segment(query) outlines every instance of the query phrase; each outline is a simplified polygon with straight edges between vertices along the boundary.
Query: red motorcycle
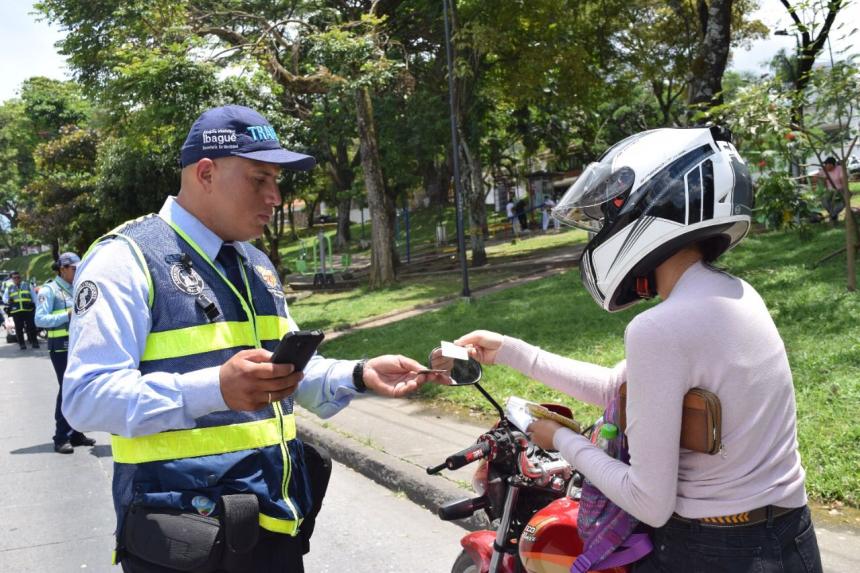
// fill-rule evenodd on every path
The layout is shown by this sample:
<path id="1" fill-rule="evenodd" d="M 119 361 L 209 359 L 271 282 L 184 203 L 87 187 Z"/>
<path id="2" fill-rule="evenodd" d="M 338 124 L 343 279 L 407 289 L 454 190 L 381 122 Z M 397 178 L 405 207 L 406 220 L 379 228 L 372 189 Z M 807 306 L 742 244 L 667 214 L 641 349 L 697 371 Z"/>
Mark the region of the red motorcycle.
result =
<path id="1" fill-rule="evenodd" d="M 473 462 L 479 462 L 472 483 L 477 497 L 447 503 L 437 511 L 442 520 L 466 519 L 482 509 L 496 529 L 468 533 L 461 540 L 463 551 L 453 564 L 452 573 L 568 573 L 575 559 L 585 549 L 577 531 L 578 498 L 582 479 L 557 452 L 545 451 L 534 444 L 478 382 L 482 372 L 480 364 L 474 360 L 458 360 L 444 359 L 437 348 L 430 356 L 431 368 L 449 372 L 453 385 L 472 385 L 493 405 L 499 414 L 499 422 L 479 437 L 475 444 L 446 458 L 444 463 L 427 469 L 427 474 L 435 474 L 445 469 L 454 470 Z M 568 418 L 572 417 L 571 409 L 555 404 L 544 404 L 546 408 Z M 608 573 L 625 573 L 630 570 L 626 565 L 599 570 Z"/>

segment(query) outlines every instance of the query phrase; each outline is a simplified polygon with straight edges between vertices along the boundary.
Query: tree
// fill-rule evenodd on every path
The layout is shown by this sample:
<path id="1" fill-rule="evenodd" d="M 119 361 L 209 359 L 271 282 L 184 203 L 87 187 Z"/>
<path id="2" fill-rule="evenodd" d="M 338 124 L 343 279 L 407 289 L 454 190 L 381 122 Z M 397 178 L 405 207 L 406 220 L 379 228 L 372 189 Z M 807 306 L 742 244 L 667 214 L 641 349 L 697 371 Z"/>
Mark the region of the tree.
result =
<path id="1" fill-rule="evenodd" d="M 736 136 L 736 143 L 743 154 L 755 149 L 775 151 L 782 157 L 815 155 L 820 165 L 828 154 L 838 158 L 847 182 L 846 161 L 859 140 L 851 126 L 856 122 L 860 97 L 860 69 L 851 61 L 833 63 L 830 67 L 815 69 L 810 72 L 809 91 L 804 100 L 805 114 L 804 125 L 798 130 L 794 122 L 794 107 L 796 100 L 794 94 L 786 93 L 779 78 L 750 83 L 739 89 L 733 99 L 712 110 L 714 117 L 730 126 Z M 855 217 L 849 206 L 845 214 L 846 256 L 846 284 L 849 291 L 856 291 L 856 253 L 860 238 Z M 850 206 L 851 193 L 846 189 L 843 195 L 844 204 Z M 783 190 L 788 194 L 795 194 L 799 191 L 793 187 Z M 762 159 L 764 167 L 773 155 L 765 155 Z M 783 166 L 776 164 L 778 171 Z"/>
<path id="2" fill-rule="evenodd" d="M 22 216 L 22 222 L 31 234 L 52 245 L 55 260 L 59 255 L 60 244 L 69 244 L 81 253 L 103 232 L 93 200 L 96 183 L 96 153 L 98 138 L 94 130 L 71 125 L 60 128 L 57 137 L 38 146 L 34 154 L 37 175 L 28 185 L 25 192 L 33 198 L 33 206 Z"/>
<path id="3" fill-rule="evenodd" d="M 795 127 L 800 128 L 803 122 L 804 99 L 802 95 L 810 80 L 810 74 L 817 58 L 823 48 L 838 14 L 845 4 L 845 0 L 826 0 L 826 12 L 823 17 L 823 21 L 820 25 L 816 22 L 821 16 L 818 3 L 810 6 L 811 10 L 804 10 L 808 5 L 802 2 L 793 4 L 788 0 L 780 0 L 791 18 L 793 23 L 793 27 L 800 36 L 797 56 L 793 58 L 794 68 L 791 77 L 795 94 L 797 99 L 792 107 L 792 121 Z"/>
<path id="4" fill-rule="evenodd" d="M 61 217 L 51 217 L 36 223 L 36 211 L 40 210 L 44 213 L 62 205 L 63 198 L 34 191 L 40 185 L 33 185 L 37 181 L 45 182 L 49 176 L 50 162 L 39 163 L 39 154 L 51 153 L 47 146 L 55 141 L 67 126 L 84 123 L 89 112 L 89 105 L 74 82 L 64 82 L 41 77 L 33 77 L 22 83 L 19 100 L 11 100 L 0 106 L 0 192 L 0 213 L 8 222 L 10 231 L 17 230 L 19 223 L 25 223 L 25 228 L 35 237 L 54 243 L 55 250 L 59 247 L 55 239 L 66 235 L 72 222 Z M 16 236 L 19 242 L 23 238 L 20 232 L 6 237 Z M 50 222 L 51 229 L 44 227 Z"/>
<path id="5" fill-rule="evenodd" d="M 264 73 L 268 83 L 276 85 L 281 115 L 305 118 L 312 108 L 304 103 L 308 97 L 329 92 L 336 86 L 353 82 L 351 96 L 364 126 L 372 126 L 372 100 L 361 92 L 370 92 L 374 71 L 351 52 L 335 52 L 344 60 L 340 68 L 358 75 L 340 78 L 310 55 L 313 42 L 340 41 L 367 48 L 362 54 L 378 57 L 379 70 L 390 67 L 377 46 L 379 20 L 373 17 L 337 28 L 339 14 L 335 8 L 318 2 L 278 1 L 251 1 L 240 4 L 224 0 L 214 0 L 191 3 L 161 0 L 107 1 L 94 5 L 83 0 L 45 0 L 37 5 L 50 19 L 69 30 L 61 46 L 79 77 L 92 91 L 108 101 L 107 108 L 123 110 L 133 115 L 142 103 L 165 93 L 157 80 L 172 69 L 200 69 L 205 65 L 245 69 L 257 82 Z M 371 282 L 374 287 L 394 280 L 394 267 L 391 260 L 393 220 L 383 211 L 373 216 L 373 225 L 382 227 L 376 235 L 378 241 L 389 240 L 385 245 L 375 244 L 374 271 Z M 380 164 L 372 155 L 377 142 L 364 141 L 362 148 L 367 152 L 365 174 L 369 194 L 383 194 Z M 196 105 L 198 111 L 207 94 L 192 90 L 193 95 L 182 100 Z M 370 10 L 377 2 L 359 2 L 353 10 Z M 376 132 L 366 128 L 359 134 L 368 137 Z M 379 208 L 385 201 L 372 201 L 373 208 Z M 146 105 L 145 110 L 151 113 L 158 107 Z M 184 92 L 171 89 L 170 95 Z"/>
<path id="6" fill-rule="evenodd" d="M 845 218 L 847 291 L 856 291 L 856 256 L 860 239 L 856 218 L 851 205 L 852 195 L 848 186 L 849 177 L 847 162 L 860 137 L 851 126 L 857 122 L 860 103 L 860 67 L 850 61 L 832 63 L 830 67 L 812 71 L 810 80 L 815 95 L 805 101 L 805 108 L 809 110 L 807 117 L 800 132 L 802 140 L 815 155 L 821 166 L 826 155 L 834 154 L 846 184 L 841 196 L 845 206 Z"/>
<path id="7" fill-rule="evenodd" d="M 32 154 L 37 142 L 36 134 L 27 120 L 23 103 L 19 100 L 9 100 L 0 105 L 0 214 L 6 221 L 10 230 L 17 229 L 19 216 L 25 205 L 21 204 L 27 199 L 20 193 L 24 186 L 33 176 L 34 166 Z"/>

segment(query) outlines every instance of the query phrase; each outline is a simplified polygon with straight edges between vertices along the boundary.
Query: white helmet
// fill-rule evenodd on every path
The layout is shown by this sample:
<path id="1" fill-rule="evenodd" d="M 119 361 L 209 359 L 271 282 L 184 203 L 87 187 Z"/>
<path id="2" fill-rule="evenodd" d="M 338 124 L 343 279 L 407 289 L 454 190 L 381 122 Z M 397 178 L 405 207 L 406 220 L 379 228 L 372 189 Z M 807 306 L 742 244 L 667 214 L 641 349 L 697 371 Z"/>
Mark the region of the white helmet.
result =
<path id="1" fill-rule="evenodd" d="M 618 311 L 656 294 L 653 270 L 682 248 L 692 243 L 699 243 L 709 263 L 739 242 L 749 230 L 753 203 L 752 186 L 748 169 L 732 144 L 729 132 L 719 127 L 651 130 L 631 136 L 614 145 L 596 162 L 589 165 L 552 211 L 554 218 L 596 234 L 587 245 L 580 260 L 582 281 L 597 303 L 610 312 Z"/>

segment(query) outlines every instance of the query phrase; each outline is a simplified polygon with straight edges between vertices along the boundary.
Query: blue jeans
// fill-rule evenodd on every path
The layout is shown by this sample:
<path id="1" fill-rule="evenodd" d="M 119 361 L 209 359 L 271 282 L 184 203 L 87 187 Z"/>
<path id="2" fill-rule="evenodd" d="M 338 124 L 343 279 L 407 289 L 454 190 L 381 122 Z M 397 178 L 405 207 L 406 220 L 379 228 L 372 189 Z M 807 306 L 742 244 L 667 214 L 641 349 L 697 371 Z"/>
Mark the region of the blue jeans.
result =
<path id="1" fill-rule="evenodd" d="M 654 551 L 634 566 L 634 573 L 822 573 L 822 567 L 816 538 L 808 507 L 802 507 L 763 523 L 741 527 L 719 527 L 686 522 L 673 518 L 666 525 L 651 532 Z"/>

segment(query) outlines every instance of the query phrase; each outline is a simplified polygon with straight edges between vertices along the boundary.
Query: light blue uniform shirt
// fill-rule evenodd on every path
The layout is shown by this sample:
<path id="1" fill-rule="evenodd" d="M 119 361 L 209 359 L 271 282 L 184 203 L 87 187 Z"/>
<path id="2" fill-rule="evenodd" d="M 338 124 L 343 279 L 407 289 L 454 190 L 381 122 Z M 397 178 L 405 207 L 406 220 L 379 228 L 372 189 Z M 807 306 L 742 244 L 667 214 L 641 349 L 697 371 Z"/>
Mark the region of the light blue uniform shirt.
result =
<path id="1" fill-rule="evenodd" d="M 78 265 L 75 280 L 75 293 L 82 281 L 92 281 L 98 287 L 98 295 L 91 307 L 81 314 L 72 313 L 68 364 L 63 383 L 63 412 L 71 426 L 81 431 L 98 430 L 129 437 L 195 427 L 195 419 L 211 412 L 227 410 L 220 388 L 219 365 L 186 373 L 156 372 L 142 375 L 138 368 L 152 322 L 148 301 L 149 289 L 145 275 L 127 242 L 119 238 L 102 242 Z M 297 403 L 322 417 L 332 416 L 348 404 L 357 391 L 352 382 L 355 361 L 326 359 L 316 354 L 304 369 L 304 377 L 293 396 Z M 215 259 L 223 241 L 200 221 L 177 203 L 174 197 L 168 197 L 158 216 L 180 227 L 211 260 Z M 291 328 L 298 329 L 291 317 Z"/>
<path id="2" fill-rule="evenodd" d="M 69 314 L 52 314 L 54 310 L 58 310 L 64 307 L 59 305 L 54 309 L 57 292 L 54 290 L 58 288 L 63 290 L 67 303 L 67 307 L 70 311 L 73 307 L 72 290 L 72 286 L 58 276 L 52 281 L 57 284 L 47 283 L 40 288 L 36 304 L 35 318 L 34 320 L 37 327 L 42 328 L 54 328 L 66 325 L 69 321 Z"/>
<path id="3" fill-rule="evenodd" d="M 13 289 L 17 289 L 16 285 L 10 281 L 6 286 L 3 292 L 2 299 L 3 303 L 9 305 L 10 294 Z M 37 300 L 35 291 L 32 284 L 27 281 L 22 280 L 22 284 L 28 283 L 31 299 L 35 305 L 36 300 Z"/>

